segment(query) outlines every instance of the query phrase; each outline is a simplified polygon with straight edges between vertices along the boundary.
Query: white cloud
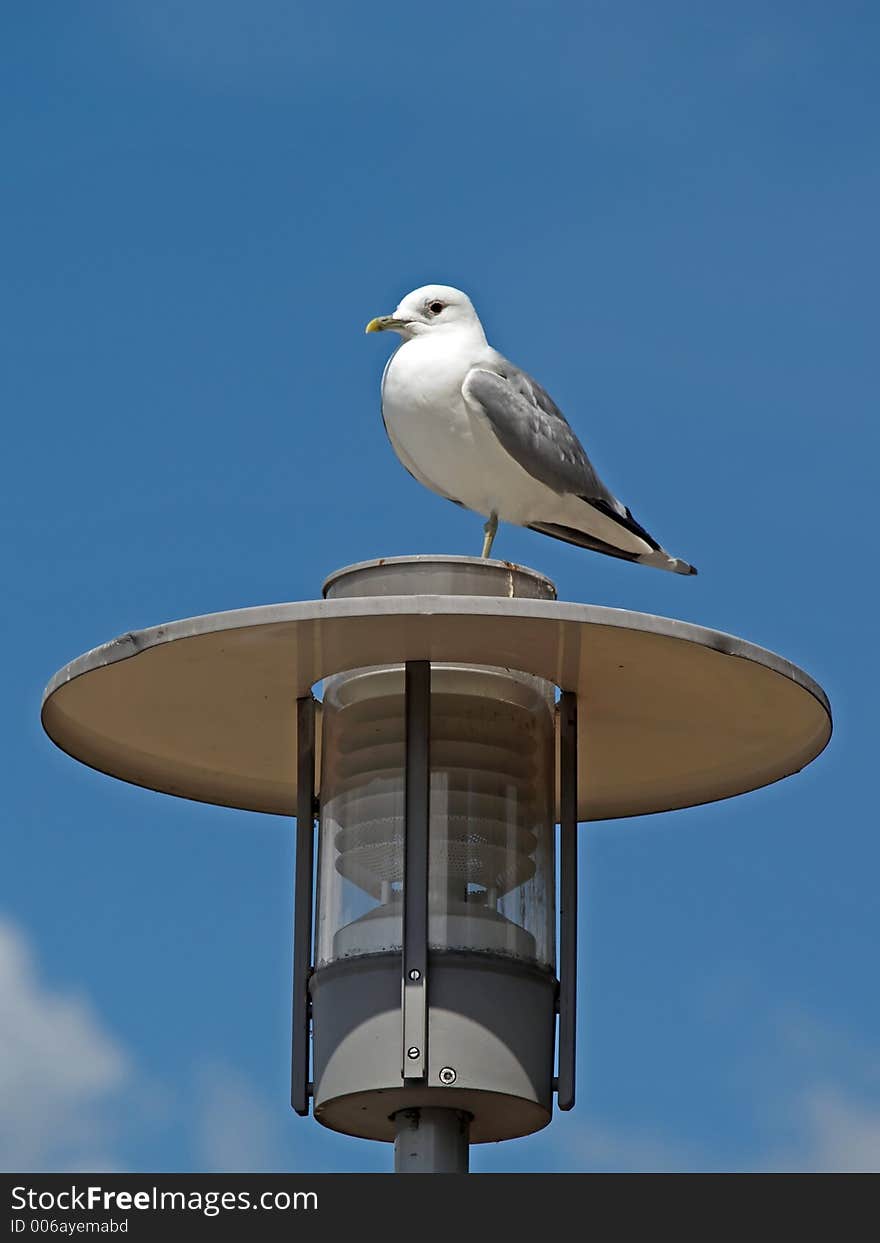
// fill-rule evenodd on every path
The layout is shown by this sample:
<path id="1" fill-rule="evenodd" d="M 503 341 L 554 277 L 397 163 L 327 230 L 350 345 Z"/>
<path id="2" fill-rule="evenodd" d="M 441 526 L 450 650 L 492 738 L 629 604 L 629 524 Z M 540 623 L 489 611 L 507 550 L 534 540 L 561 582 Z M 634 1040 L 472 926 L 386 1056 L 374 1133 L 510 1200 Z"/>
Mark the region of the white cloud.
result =
<path id="1" fill-rule="evenodd" d="M 135 1074 L 133 1059 L 106 1027 L 90 1000 L 44 982 L 28 937 L 20 927 L 0 914 L 0 1170 L 38 1172 L 111 1171 L 130 1167 L 121 1152 L 134 1138 L 155 1146 L 146 1168 L 163 1168 L 167 1149 L 176 1163 L 179 1140 L 189 1141 L 185 1163 L 191 1170 L 236 1171 L 285 1170 L 292 1159 L 307 1167 L 313 1155 L 309 1143 L 303 1151 L 285 1134 L 283 1101 L 274 1110 L 240 1072 L 221 1059 L 203 1061 L 195 1071 L 195 1097 Z M 165 1143 L 170 1127 L 175 1135 L 169 1151 Z"/>
<path id="2" fill-rule="evenodd" d="M 806 1099 L 805 1108 L 811 1132 L 812 1146 L 819 1168 L 829 1171 L 880 1172 L 880 1107 L 871 1109 L 850 1100 L 833 1088 L 813 1089 Z"/>
<path id="3" fill-rule="evenodd" d="M 711 1142 L 697 1143 L 675 1127 L 617 1123 L 613 1120 L 582 1117 L 555 1123 L 561 1169 L 635 1171 L 880 1172 L 880 1054 L 855 1033 L 834 1025 L 792 1004 L 783 1004 L 767 1016 L 767 1035 L 760 1060 L 746 1059 L 738 1068 L 727 1067 L 742 1088 L 742 1114 L 731 1114 L 728 1136 L 722 1124 Z M 750 1114 L 758 1137 L 750 1143 L 734 1138 Z"/>
<path id="4" fill-rule="evenodd" d="M 786 1109 L 777 1113 L 777 1135 L 767 1134 L 765 1142 L 749 1152 L 728 1143 L 726 1159 L 715 1144 L 706 1150 L 684 1140 L 674 1129 L 623 1127 L 588 1121 L 562 1128 L 558 1120 L 556 1140 L 561 1170 L 631 1172 L 746 1171 L 769 1172 L 880 1172 L 880 1104 L 858 1100 L 835 1084 L 807 1086 L 788 1100 Z M 779 1132 L 786 1131 L 786 1140 L 780 1141 Z"/>
<path id="5" fill-rule="evenodd" d="M 791 1149 L 766 1162 L 765 1168 L 779 1171 L 832 1172 L 880 1172 L 880 1106 L 856 1100 L 834 1085 L 821 1085 L 808 1088 L 801 1096 L 797 1107 L 799 1138 Z"/>
<path id="6" fill-rule="evenodd" d="M 831 1083 L 809 1085 L 794 1094 L 784 1110 L 776 1110 L 776 1135 L 767 1132 L 763 1142 L 748 1152 L 732 1142 L 722 1146 L 727 1155 L 715 1144 L 705 1149 L 670 1130 L 611 1125 L 587 1121 L 562 1127 L 557 1120 L 557 1144 L 562 1170 L 653 1173 L 699 1171 L 798 1173 L 880 1173 L 880 1102 L 855 1099 L 851 1092 Z"/>
<path id="7" fill-rule="evenodd" d="M 877 1050 L 853 1032 L 841 1028 L 794 1005 L 780 1006 L 773 1018 L 772 1027 L 779 1048 L 799 1081 L 792 1091 L 788 1109 L 788 1143 L 766 1163 L 766 1168 L 830 1172 L 880 1172 L 880 1057 Z"/>
<path id="8" fill-rule="evenodd" d="M 3 1127 L 0 1133 L 0 1168 L 17 1171 L 107 1169 L 114 1165 L 103 1153 L 108 1137 L 107 1105 L 129 1079 L 130 1060 L 114 1038 L 104 1029 L 88 1000 L 53 990 L 39 979 L 32 952 L 23 932 L 8 920 L 0 919 L 0 1098 L 3 1102 Z"/>
<path id="9" fill-rule="evenodd" d="M 215 1060 L 204 1064 L 199 1073 L 195 1144 L 195 1152 L 198 1168 L 213 1172 L 256 1172 L 283 1168 L 281 1136 L 273 1112 L 241 1074 L 222 1060 Z"/>

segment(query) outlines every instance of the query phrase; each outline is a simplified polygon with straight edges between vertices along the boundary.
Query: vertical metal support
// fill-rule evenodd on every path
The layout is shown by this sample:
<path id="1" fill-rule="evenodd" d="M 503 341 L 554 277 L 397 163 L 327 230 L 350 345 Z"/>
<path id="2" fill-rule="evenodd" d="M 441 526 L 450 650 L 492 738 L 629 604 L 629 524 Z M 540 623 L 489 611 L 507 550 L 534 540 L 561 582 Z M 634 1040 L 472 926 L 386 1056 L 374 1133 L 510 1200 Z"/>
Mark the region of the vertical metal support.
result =
<path id="1" fill-rule="evenodd" d="M 467 1174 L 469 1170 L 469 1138 L 470 1116 L 452 1109 L 434 1108 L 413 1108 L 397 1112 L 392 1118 L 395 1128 L 394 1155 L 394 1172 L 425 1174 L 440 1173 Z"/>
<path id="2" fill-rule="evenodd" d="M 309 982 L 312 953 L 314 835 L 315 783 L 315 700 L 309 695 L 297 700 L 297 781 L 294 914 L 291 1105 L 298 1115 L 307 1116 L 309 1111 L 310 1021 Z"/>
<path id="3" fill-rule="evenodd" d="M 562 692 L 559 702 L 560 788 L 560 971 L 558 1081 L 558 1108 L 563 1111 L 572 1110 L 575 1101 L 577 941 L 577 696 L 571 692 Z"/>
<path id="4" fill-rule="evenodd" d="M 405 822 L 403 896 L 402 1007 L 402 1078 L 406 1081 L 425 1082 L 427 1077 L 427 978 L 430 761 L 430 696 L 431 670 L 429 661 L 408 661 L 405 666 Z"/>

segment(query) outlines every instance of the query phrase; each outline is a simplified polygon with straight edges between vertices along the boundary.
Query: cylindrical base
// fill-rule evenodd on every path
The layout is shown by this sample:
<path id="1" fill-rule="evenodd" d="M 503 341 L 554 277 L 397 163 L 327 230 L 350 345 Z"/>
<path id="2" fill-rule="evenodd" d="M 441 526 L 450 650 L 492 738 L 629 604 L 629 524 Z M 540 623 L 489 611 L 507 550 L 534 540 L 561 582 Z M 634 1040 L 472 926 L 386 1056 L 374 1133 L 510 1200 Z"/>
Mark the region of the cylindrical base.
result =
<path id="1" fill-rule="evenodd" d="M 469 1144 L 468 1137 L 470 1121 L 468 1115 L 452 1109 L 434 1108 L 411 1108 L 395 1113 L 394 1173 L 434 1173 L 467 1174 L 469 1167 Z"/>
<path id="2" fill-rule="evenodd" d="M 314 1116 L 325 1126 L 350 1135 L 389 1142 L 396 1140 L 395 1114 L 414 1108 L 464 1113 L 470 1116 L 469 1142 L 492 1142 L 531 1134 L 550 1123 L 552 1106 L 556 981 L 550 972 L 511 958 L 481 953 L 431 953 L 428 968 L 427 1080 L 424 1084 L 405 1083 L 402 1077 L 401 978 L 399 952 L 355 957 L 316 970 L 310 979 L 313 1019 Z"/>
<path id="3" fill-rule="evenodd" d="M 545 600 L 556 600 L 556 588 L 550 579 L 534 570 L 503 561 L 460 556 L 415 555 L 395 557 L 363 562 L 340 569 L 328 577 L 323 586 L 323 595 L 329 599 L 383 596 L 437 594 Z"/>

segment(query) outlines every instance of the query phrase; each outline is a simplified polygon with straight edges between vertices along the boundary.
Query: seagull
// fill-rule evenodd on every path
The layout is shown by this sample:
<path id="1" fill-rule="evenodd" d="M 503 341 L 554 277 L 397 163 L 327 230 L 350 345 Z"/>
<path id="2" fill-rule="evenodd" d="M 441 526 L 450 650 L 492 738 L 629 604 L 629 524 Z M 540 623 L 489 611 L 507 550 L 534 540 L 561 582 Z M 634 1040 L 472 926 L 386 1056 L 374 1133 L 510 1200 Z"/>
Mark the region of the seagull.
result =
<path id="1" fill-rule="evenodd" d="M 486 518 L 482 556 L 489 558 L 500 519 L 600 553 L 681 574 L 696 575 L 694 566 L 667 553 L 602 482 L 565 417 L 542 386 L 489 345 L 480 321 L 468 295 L 448 285 L 426 285 L 406 295 L 392 315 L 373 318 L 366 326 L 366 333 L 394 331 L 403 339 L 386 364 L 381 385 L 382 415 L 387 434 L 401 463 L 418 482 L 445 498 Z"/>

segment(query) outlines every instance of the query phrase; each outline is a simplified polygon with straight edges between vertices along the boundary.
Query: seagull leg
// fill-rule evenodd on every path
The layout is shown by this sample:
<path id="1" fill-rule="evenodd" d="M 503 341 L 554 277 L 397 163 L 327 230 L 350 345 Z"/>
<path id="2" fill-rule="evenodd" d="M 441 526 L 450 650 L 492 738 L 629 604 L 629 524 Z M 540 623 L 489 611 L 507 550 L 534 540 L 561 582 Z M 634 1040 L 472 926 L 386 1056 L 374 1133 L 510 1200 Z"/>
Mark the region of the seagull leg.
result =
<path id="1" fill-rule="evenodd" d="M 481 556 L 487 559 L 490 555 L 492 546 L 498 527 L 498 518 L 497 513 L 493 512 L 485 524 L 483 529 L 485 536 Z"/>

